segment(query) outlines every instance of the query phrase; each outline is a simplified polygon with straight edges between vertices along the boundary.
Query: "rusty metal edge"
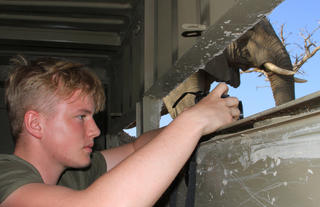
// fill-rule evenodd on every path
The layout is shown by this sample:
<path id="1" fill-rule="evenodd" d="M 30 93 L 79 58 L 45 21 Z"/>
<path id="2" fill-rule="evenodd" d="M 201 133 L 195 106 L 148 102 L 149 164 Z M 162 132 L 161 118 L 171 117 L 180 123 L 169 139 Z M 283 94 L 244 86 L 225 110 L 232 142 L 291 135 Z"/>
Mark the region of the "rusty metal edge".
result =
<path id="1" fill-rule="evenodd" d="M 320 91 L 315 92 L 295 100 L 286 103 L 281 105 L 261 112 L 237 121 L 231 124 L 225 126 L 221 128 L 214 133 L 208 135 L 203 138 L 204 141 L 215 139 L 214 137 L 220 135 L 233 133 L 237 133 L 242 131 L 254 128 L 255 123 L 264 121 L 270 119 L 280 118 L 279 121 L 285 121 L 291 118 L 295 118 L 303 116 L 309 114 L 313 114 L 320 110 Z M 281 119 L 282 116 L 285 119 Z M 261 123 L 260 126 L 264 126 Z"/>

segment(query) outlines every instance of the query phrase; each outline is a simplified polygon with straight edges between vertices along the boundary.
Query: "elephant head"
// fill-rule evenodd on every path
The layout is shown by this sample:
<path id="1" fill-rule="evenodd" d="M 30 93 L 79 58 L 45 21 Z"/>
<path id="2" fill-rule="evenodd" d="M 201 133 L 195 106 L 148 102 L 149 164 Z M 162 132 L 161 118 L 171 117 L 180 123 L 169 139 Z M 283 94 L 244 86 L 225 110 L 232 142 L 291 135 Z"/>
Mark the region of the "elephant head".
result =
<path id="1" fill-rule="evenodd" d="M 189 107 L 195 104 L 194 97 L 193 95 L 187 95 L 175 108 L 171 108 L 175 102 L 183 93 L 187 92 L 208 91 L 213 80 L 214 81 L 225 82 L 234 87 L 238 87 L 240 84 L 240 69 L 245 70 L 252 68 L 259 68 L 265 71 L 271 84 L 271 86 L 276 105 L 279 105 L 295 99 L 294 86 L 293 69 L 289 55 L 286 49 L 276 34 L 272 26 L 268 20 L 265 17 L 264 19 L 243 35 L 239 39 L 232 43 L 224 50 L 223 54 L 215 58 L 207 64 L 205 69 L 207 72 L 201 70 L 195 73 L 187 79 L 175 89 L 168 94 L 163 100 L 166 107 L 172 118 L 175 118 L 178 114 L 182 112 L 185 107 Z"/>
<path id="2" fill-rule="evenodd" d="M 258 68 L 264 70 L 266 73 L 270 82 L 274 98 L 276 105 L 279 105 L 295 99 L 294 88 L 293 67 L 288 52 L 276 34 L 272 26 L 268 20 L 265 18 L 253 28 L 247 32 L 236 41 L 231 43 L 224 52 L 224 55 L 230 68 L 235 72 L 239 72 L 240 67 L 244 71 L 250 68 Z M 238 83 L 235 87 L 239 85 Z"/>

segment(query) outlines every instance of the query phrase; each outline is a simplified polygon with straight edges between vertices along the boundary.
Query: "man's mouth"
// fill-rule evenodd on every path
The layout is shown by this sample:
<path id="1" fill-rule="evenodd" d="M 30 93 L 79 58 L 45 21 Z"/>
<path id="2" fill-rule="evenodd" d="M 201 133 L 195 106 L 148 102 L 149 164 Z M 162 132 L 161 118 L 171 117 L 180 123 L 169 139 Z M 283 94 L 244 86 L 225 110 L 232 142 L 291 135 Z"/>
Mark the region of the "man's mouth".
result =
<path id="1" fill-rule="evenodd" d="M 92 148 L 94 144 L 93 143 L 89 143 L 91 144 L 87 145 L 84 147 L 85 151 L 89 152 L 90 154 L 92 152 Z"/>

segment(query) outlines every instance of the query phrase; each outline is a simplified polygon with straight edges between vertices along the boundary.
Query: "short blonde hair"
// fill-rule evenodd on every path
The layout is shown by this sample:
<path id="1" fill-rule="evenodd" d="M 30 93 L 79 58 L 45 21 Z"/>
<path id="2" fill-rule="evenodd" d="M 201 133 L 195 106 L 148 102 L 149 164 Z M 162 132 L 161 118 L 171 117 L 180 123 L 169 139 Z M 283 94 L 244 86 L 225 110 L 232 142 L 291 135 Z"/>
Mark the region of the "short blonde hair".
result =
<path id="1" fill-rule="evenodd" d="M 95 112 L 103 111 L 105 104 L 105 96 L 102 84 L 99 78 L 92 72 L 81 64 L 61 59 L 51 58 L 40 58 L 29 62 L 21 56 L 19 56 L 13 60 L 15 68 L 10 74 L 7 81 L 5 94 L 8 113 L 11 126 L 11 130 L 15 143 L 22 130 L 25 113 L 29 110 L 36 110 L 38 111 L 47 110 L 53 107 L 58 100 L 67 99 L 77 90 L 81 90 L 81 95 L 85 96 L 89 95 L 93 98 L 95 106 Z"/>

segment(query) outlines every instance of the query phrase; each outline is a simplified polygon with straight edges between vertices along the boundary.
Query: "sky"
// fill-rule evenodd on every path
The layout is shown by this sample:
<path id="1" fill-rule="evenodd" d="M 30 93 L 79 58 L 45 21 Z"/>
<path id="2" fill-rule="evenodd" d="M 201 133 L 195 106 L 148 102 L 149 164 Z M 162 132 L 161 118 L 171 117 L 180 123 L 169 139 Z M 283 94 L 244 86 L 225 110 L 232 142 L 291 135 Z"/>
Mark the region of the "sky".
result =
<path id="1" fill-rule="evenodd" d="M 286 40 L 288 44 L 287 48 L 292 60 L 294 55 L 303 53 L 300 47 L 303 47 L 303 38 L 299 35 L 303 30 L 311 32 L 317 27 L 320 26 L 320 0 L 285 0 L 267 16 L 278 35 L 282 24 L 286 24 L 284 29 Z M 269 82 L 266 81 L 264 76 L 258 77 L 259 73 L 248 73 L 244 74 L 241 74 L 241 85 L 237 88 L 229 87 L 229 94 L 236 97 L 243 102 L 244 118 L 274 107 L 275 105 L 271 89 Z M 304 73 L 300 74 L 296 74 L 295 77 L 306 79 L 307 83 L 295 83 L 295 91 L 296 99 L 320 90 L 320 51 L 305 63 L 301 69 Z M 170 116 L 166 115 L 161 118 L 160 122 L 160 126 L 164 126 L 170 123 L 172 120 Z M 320 29 L 313 35 L 313 39 L 320 47 Z M 135 129 L 126 130 L 131 136 L 135 136 Z M 212 83 L 212 88 L 216 87 L 216 83 Z"/>
<path id="2" fill-rule="evenodd" d="M 296 45 L 304 46 L 303 39 L 300 35 L 301 31 L 306 30 L 310 32 L 317 27 L 320 26 L 320 15 L 319 11 L 320 5 L 320 0 L 286 0 L 277 7 L 268 16 L 276 32 L 279 34 L 281 25 L 286 24 L 284 29 L 288 44 L 287 49 L 290 55 L 300 54 L 304 52 Z M 264 76 L 258 78 L 258 73 L 241 74 L 241 85 L 237 88 L 230 88 L 229 95 L 236 96 L 243 102 L 245 118 L 246 117 L 265 110 L 275 106 L 271 89 L 269 82 L 266 82 Z M 320 90 L 319 77 L 320 79 L 320 51 L 305 63 L 302 68 L 303 74 L 296 74 L 295 77 L 306 79 L 308 83 L 295 83 L 295 92 L 296 98 L 299 98 L 309 94 Z M 318 30 L 313 37 L 313 40 L 317 42 L 320 47 L 320 30 Z M 292 56 L 290 60 L 294 60 Z"/>

